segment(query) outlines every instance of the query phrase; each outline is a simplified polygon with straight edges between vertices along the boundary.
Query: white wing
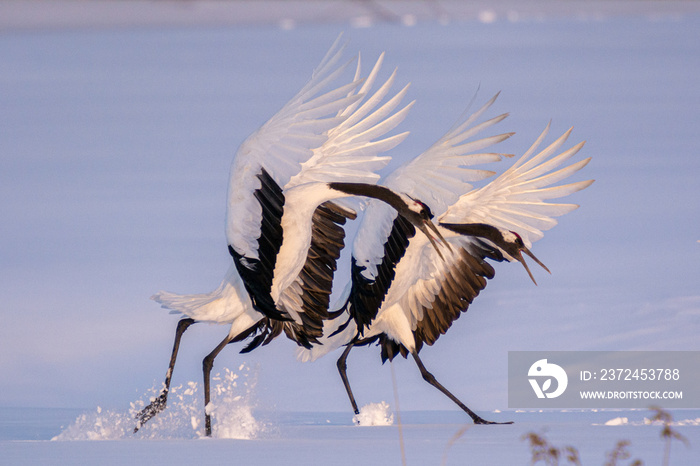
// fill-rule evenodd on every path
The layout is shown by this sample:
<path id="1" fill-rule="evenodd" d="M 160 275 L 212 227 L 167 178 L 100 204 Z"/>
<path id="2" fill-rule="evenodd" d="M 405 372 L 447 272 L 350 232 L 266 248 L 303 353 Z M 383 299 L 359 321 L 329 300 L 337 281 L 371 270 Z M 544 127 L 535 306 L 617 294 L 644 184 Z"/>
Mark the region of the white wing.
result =
<path id="1" fill-rule="evenodd" d="M 487 279 L 493 277 L 493 267 L 483 260 L 490 253 L 480 245 L 479 241 L 444 230 L 444 235 L 451 245 L 451 250 L 443 250 L 443 258 L 438 258 L 436 251 L 422 234 L 412 239 L 404 257 L 396 268 L 396 276 L 375 318 L 362 336 L 367 338 L 384 333 L 393 340 L 402 344 L 410 351 L 419 350 L 423 342 L 432 345 L 468 307 L 473 300 L 486 285 Z"/>
<path id="2" fill-rule="evenodd" d="M 536 155 L 530 158 L 545 138 L 549 129 L 549 123 L 536 141 L 520 159 L 504 173 L 482 188 L 470 192 L 464 195 L 438 219 L 443 223 L 485 223 L 519 233 L 527 247 L 543 236 L 543 232 L 558 224 L 553 217 L 560 216 L 577 208 L 576 204 L 549 203 L 545 200 L 566 196 L 589 186 L 594 180 L 583 181 L 557 186 L 552 185 L 570 176 L 590 162 L 590 157 L 560 169 L 562 164 L 577 153 L 584 144 L 584 141 L 557 155 L 552 157 L 566 141 L 572 130 L 570 129 L 555 141 Z"/>
<path id="3" fill-rule="evenodd" d="M 502 156 L 512 155 L 480 151 L 508 138 L 515 133 L 507 133 L 464 142 L 506 118 L 508 114 L 503 114 L 476 125 L 475 123 L 497 99 L 498 93 L 493 98 L 463 121 L 459 121 L 444 135 L 426 151 L 398 168 L 383 181 L 384 185 L 396 191 L 405 193 L 426 203 L 436 215 L 440 214 L 456 201 L 460 195 L 472 189 L 470 182 L 479 181 L 493 175 L 495 172 L 487 170 L 468 168 L 475 165 L 500 161 Z"/>
<path id="4" fill-rule="evenodd" d="M 392 114 L 405 96 L 409 86 L 407 85 L 385 103 L 382 104 L 396 78 L 396 69 L 371 97 L 370 92 L 384 59 L 383 52 L 358 92 L 360 96 L 370 96 L 364 101 L 358 100 L 345 108 L 338 116 L 344 118 L 340 124 L 329 131 L 327 139 L 322 146 L 314 149 L 312 158 L 302 164 L 301 169 L 285 186 L 285 190 L 303 184 L 316 181 L 329 182 L 361 182 L 368 183 L 378 181 L 379 176 L 375 173 L 388 163 L 390 157 L 377 155 L 393 148 L 405 139 L 407 132 L 380 139 L 402 122 L 412 106 L 413 102 Z M 359 58 L 355 80 L 359 79 L 361 67 Z"/>
<path id="5" fill-rule="evenodd" d="M 408 85 L 382 104 L 395 80 L 395 70 L 384 84 L 364 102 L 359 101 L 344 111 L 342 115 L 347 117 L 339 126 L 331 130 L 327 143 L 314 151 L 314 157 L 304 164 L 302 170 L 285 186 L 285 206 L 282 220 L 284 239 L 278 254 L 271 294 L 281 307 L 295 316 L 304 310 L 301 305 L 301 281 L 297 276 L 308 259 L 307 255 L 312 238 L 312 232 L 319 229 L 312 225 L 312 216 L 319 204 L 338 196 L 326 189 L 324 184 L 331 181 L 373 183 L 380 178 L 374 171 L 382 168 L 390 158 L 378 155 L 394 147 L 404 139 L 408 133 L 384 137 L 402 121 L 411 107 L 412 103 L 394 112 L 407 92 Z M 383 60 L 383 53 L 360 90 L 361 95 L 368 95 Z"/>
<path id="6" fill-rule="evenodd" d="M 506 133 L 464 142 L 506 118 L 506 113 L 478 124 L 474 124 L 496 100 L 498 93 L 478 110 L 460 121 L 425 152 L 396 169 L 381 183 L 395 191 L 407 194 L 427 204 L 435 214 L 439 215 L 462 194 L 473 188 L 470 182 L 481 180 L 494 174 L 493 171 L 471 168 L 467 168 L 475 165 L 500 161 L 502 157 L 511 155 L 480 151 L 510 137 L 514 133 Z M 364 273 L 368 278 L 376 275 L 376 266 L 384 256 L 384 245 L 391 231 L 397 212 L 382 203 L 371 200 L 353 246 L 353 253 L 359 265 L 368 268 Z"/>
<path id="7" fill-rule="evenodd" d="M 226 227 L 227 240 L 241 255 L 257 259 L 257 239 L 260 235 L 261 207 L 252 193 L 262 185 L 257 175 L 264 169 L 280 187 L 284 187 L 294 175 L 301 171 L 301 164 L 313 157 L 313 149 L 321 147 L 328 138 L 328 132 L 346 118 L 341 114 L 346 108 L 361 97 L 352 91 L 360 85 L 361 81 L 357 79 L 328 91 L 329 85 L 339 77 L 350 63 L 338 65 L 343 49 L 337 40 L 314 72 L 310 81 L 276 114 L 242 143 L 237 152 L 231 167 L 228 196 Z"/>

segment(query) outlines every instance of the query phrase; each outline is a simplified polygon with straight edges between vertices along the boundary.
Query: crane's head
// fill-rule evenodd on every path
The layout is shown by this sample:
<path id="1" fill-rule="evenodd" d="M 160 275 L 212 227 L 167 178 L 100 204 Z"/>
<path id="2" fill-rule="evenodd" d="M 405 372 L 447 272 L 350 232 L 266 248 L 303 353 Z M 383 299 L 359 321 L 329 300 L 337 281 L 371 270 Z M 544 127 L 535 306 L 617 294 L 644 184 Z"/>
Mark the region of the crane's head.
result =
<path id="1" fill-rule="evenodd" d="M 547 267 L 526 247 L 522 238 L 518 233 L 508 230 L 498 229 L 500 235 L 501 235 L 502 240 L 496 244 L 507 253 L 512 258 L 520 262 L 525 268 L 533 283 L 537 284 L 533 276 L 522 255 L 524 253 L 534 260 L 534 261 L 548 272 L 551 273 Z"/>
<path id="2" fill-rule="evenodd" d="M 482 238 L 487 240 L 504 252 L 508 260 L 517 260 L 523 265 L 531 279 L 536 284 L 534 277 L 531 272 L 523 257 L 523 253 L 531 257 L 534 261 L 548 272 L 551 273 L 547 267 L 526 247 L 522 238 L 518 233 L 483 223 L 469 223 L 461 224 L 440 222 L 440 226 L 457 233 Z"/>
<path id="3" fill-rule="evenodd" d="M 427 220 L 431 220 L 434 216 L 429 206 L 424 203 L 420 200 L 407 195 L 406 196 L 406 202 L 408 209 L 416 213 L 422 218 Z"/>
<path id="4" fill-rule="evenodd" d="M 451 252 L 451 248 L 449 244 L 432 221 L 434 216 L 429 206 L 420 200 L 405 194 L 401 196 L 406 204 L 408 212 L 400 212 L 426 236 L 436 251 L 439 257 L 444 260 L 444 258 L 439 248 L 438 243 L 444 245 Z"/>

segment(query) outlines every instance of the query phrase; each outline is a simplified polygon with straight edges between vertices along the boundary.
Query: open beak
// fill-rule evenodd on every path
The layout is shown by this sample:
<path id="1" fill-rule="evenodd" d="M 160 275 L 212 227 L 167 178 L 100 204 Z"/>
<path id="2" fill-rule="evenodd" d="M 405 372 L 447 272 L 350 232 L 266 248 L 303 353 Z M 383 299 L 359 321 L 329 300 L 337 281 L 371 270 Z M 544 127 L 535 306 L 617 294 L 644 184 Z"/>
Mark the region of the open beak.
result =
<path id="1" fill-rule="evenodd" d="M 533 275 L 530 270 L 525 261 L 522 255 L 522 251 L 526 254 L 549 273 L 551 274 L 550 270 L 527 248 L 523 246 L 518 252 L 516 259 L 523 265 L 534 284 L 537 285 Z"/>
<path id="2" fill-rule="evenodd" d="M 444 261 L 445 259 L 441 252 L 439 247 L 438 242 L 445 246 L 450 252 L 452 251 L 451 247 L 431 220 L 427 219 L 420 225 L 419 224 L 419 229 L 425 234 L 441 259 Z M 434 233 L 434 237 L 432 233 Z"/>

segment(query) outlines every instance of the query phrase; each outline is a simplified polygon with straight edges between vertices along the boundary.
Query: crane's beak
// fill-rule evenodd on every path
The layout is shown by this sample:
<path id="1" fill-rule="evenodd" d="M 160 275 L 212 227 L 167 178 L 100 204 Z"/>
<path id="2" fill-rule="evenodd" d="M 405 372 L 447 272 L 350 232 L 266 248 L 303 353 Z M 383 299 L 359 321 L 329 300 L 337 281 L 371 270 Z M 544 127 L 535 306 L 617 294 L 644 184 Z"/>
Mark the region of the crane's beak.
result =
<path id="1" fill-rule="evenodd" d="M 530 270 L 525 261 L 522 255 L 522 251 L 526 254 L 549 273 L 551 274 L 550 270 L 526 247 L 524 246 L 518 250 L 516 259 L 523 265 L 534 284 L 537 285 L 533 275 Z"/>
<path id="2" fill-rule="evenodd" d="M 444 261 L 445 259 L 440 250 L 438 243 L 443 245 L 451 252 L 452 250 L 449 244 L 432 221 L 428 219 L 424 219 L 422 224 L 418 225 L 419 229 L 424 233 L 436 251 L 439 257 Z"/>

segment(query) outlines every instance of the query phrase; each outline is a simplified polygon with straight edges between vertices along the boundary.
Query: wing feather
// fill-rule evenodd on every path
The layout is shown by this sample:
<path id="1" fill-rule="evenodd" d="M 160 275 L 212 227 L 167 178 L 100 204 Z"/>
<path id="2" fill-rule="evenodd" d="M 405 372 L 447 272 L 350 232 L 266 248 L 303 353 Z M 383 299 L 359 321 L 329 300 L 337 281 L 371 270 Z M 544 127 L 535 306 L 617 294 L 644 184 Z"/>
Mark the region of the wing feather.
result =
<path id="1" fill-rule="evenodd" d="M 313 156 L 313 149 L 322 146 L 327 139 L 328 132 L 339 125 L 346 117 L 340 115 L 347 107 L 363 97 L 352 92 L 363 83 L 359 78 L 327 90 L 343 73 L 352 61 L 339 65 L 344 47 L 338 39 L 314 71 L 310 80 L 289 102 L 241 144 L 231 165 L 226 220 L 226 234 L 229 245 L 233 247 L 237 254 L 254 259 L 258 259 L 257 240 L 260 235 L 260 221 L 262 210 L 258 202 L 251 194 L 261 186 L 258 177 L 263 168 L 280 187 L 284 188 L 293 175 L 299 172 L 301 165 Z"/>
<path id="2" fill-rule="evenodd" d="M 449 237 L 452 247 L 450 253 L 444 252 L 444 260 L 439 259 L 427 240 L 418 235 L 413 240 L 403 261 L 398 265 L 396 282 L 387 295 L 387 302 L 398 302 L 399 305 L 386 306 L 381 308 L 369 330 L 368 337 L 379 335 L 380 344 L 383 348 L 382 354 L 389 360 L 397 353 L 384 346 L 391 344 L 398 344 L 404 348 L 400 352 L 403 356 L 414 349 L 419 351 L 423 344 L 432 345 L 452 324 L 461 315 L 494 275 L 494 268 L 484 259 L 504 260 L 502 255 L 495 254 L 491 247 L 476 238 L 453 236 Z M 409 328 L 398 329 L 393 325 L 397 322 L 408 322 Z M 403 313 L 403 319 L 392 314 Z M 407 280 L 397 277 L 411 277 Z M 387 337 L 380 337 L 383 332 Z"/>
<path id="3" fill-rule="evenodd" d="M 444 135 L 434 144 L 422 154 L 401 166 L 383 180 L 382 184 L 398 192 L 402 192 L 420 200 L 429 205 L 432 211 L 437 214 L 444 212 L 446 208 L 457 200 L 460 194 L 472 189 L 470 182 L 478 181 L 493 175 L 493 171 L 470 168 L 475 165 L 500 161 L 503 154 L 477 152 L 510 137 L 512 133 L 489 136 L 474 141 L 464 142 L 503 120 L 507 115 L 503 114 L 480 123 L 475 124 L 497 99 L 496 95 L 474 113 L 462 118 Z M 384 248 L 391 231 L 391 224 L 396 216 L 393 210 L 379 202 L 370 201 L 364 218 L 353 245 L 353 255 L 365 269 L 368 276 L 373 276 L 385 252 Z"/>
<path id="4" fill-rule="evenodd" d="M 337 228 L 344 234 L 341 227 L 330 228 L 323 216 L 319 217 L 317 206 L 337 195 L 327 190 L 313 188 L 320 182 L 352 182 L 375 183 L 379 178 L 375 171 L 384 167 L 389 158 L 380 154 L 401 142 L 408 133 L 387 136 L 406 116 L 412 104 L 399 108 L 407 90 L 407 86 L 389 98 L 389 93 L 396 78 L 394 71 L 375 92 L 371 92 L 384 58 L 382 54 L 359 90 L 361 98 L 349 105 L 338 114 L 344 120 L 329 131 L 323 144 L 313 149 L 313 156 L 301 163 L 298 171 L 285 186 L 284 240 L 278 254 L 272 290 L 272 295 L 280 309 L 292 316 L 296 322 L 285 324 L 285 331 L 303 345 L 318 338 L 321 320 L 327 318 L 328 300 L 331 290 L 333 273 L 328 270 L 335 270 L 335 263 L 344 244 L 343 237 L 337 237 Z M 309 279 L 310 270 L 328 279 L 320 281 Z M 312 294 L 316 297 L 305 300 L 298 297 L 300 293 Z M 288 287 L 296 280 L 301 283 L 302 287 Z M 300 326 L 300 319 L 305 323 L 313 323 L 312 327 Z M 322 304 L 311 308 L 308 304 L 317 301 Z M 319 260 L 329 260 L 322 268 Z M 359 63 L 356 76 L 361 74 Z"/>
<path id="5" fill-rule="evenodd" d="M 482 180 L 494 173 L 490 171 L 467 168 L 474 165 L 499 161 L 504 154 L 476 152 L 509 138 L 513 133 L 506 133 L 463 143 L 467 139 L 475 136 L 506 118 L 508 114 L 503 114 L 478 124 L 474 124 L 496 100 L 498 93 L 478 110 L 458 123 L 422 154 L 401 166 L 385 179 L 383 184 L 398 192 L 402 192 L 428 203 L 434 213 L 439 214 L 445 211 L 447 207 L 456 201 L 460 193 L 473 189 L 469 182 Z"/>
<path id="6" fill-rule="evenodd" d="M 413 103 L 396 110 L 405 96 L 408 85 L 382 104 L 396 79 L 395 70 L 390 76 L 374 93 L 370 93 L 384 59 L 383 53 L 377 61 L 359 91 L 363 101 L 359 100 L 348 106 L 339 114 L 344 120 L 329 131 L 323 144 L 313 150 L 313 156 L 303 163 L 300 170 L 289 180 L 286 189 L 313 181 L 338 182 L 376 182 L 379 178 L 376 172 L 385 166 L 391 158 L 378 155 L 391 149 L 404 140 L 408 133 L 385 136 L 404 120 Z M 359 62 L 357 76 L 360 72 Z"/>
<path id="7" fill-rule="evenodd" d="M 552 185 L 568 178 L 585 166 L 591 160 L 588 158 L 560 168 L 564 163 L 578 153 L 583 146 L 583 141 L 556 155 L 571 134 L 571 128 L 534 156 L 537 149 L 543 142 L 550 128 L 549 123 L 530 148 L 506 171 L 484 187 L 464 194 L 438 219 L 442 223 L 484 223 L 514 231 L 522 237 L 526 246 L 530 247 L 532 243 L 543 236 L 543 232 L 555 226 L 557 222 L 553 217 L 561 216 L 577 208 L 576 204 L 549 203 L 545 201 L 562 197 L 584 189 L 591 184 L 594 180 L 580 181 L 557 186 Z"/>

